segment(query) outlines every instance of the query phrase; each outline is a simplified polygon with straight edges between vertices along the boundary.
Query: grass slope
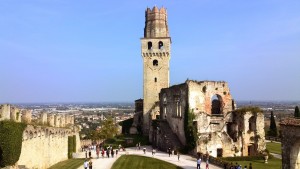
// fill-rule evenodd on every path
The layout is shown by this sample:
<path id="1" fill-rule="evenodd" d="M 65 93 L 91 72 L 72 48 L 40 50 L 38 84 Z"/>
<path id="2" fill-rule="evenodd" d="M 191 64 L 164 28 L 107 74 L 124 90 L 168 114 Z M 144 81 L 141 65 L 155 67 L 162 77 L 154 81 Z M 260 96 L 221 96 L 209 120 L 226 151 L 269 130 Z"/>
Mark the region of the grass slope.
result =
<path id="1" fill-rule="evenodd" d="M 134 155 L 123 155 L 114 163 L 111 169 L 182 169 L 182 168 L 173 164 L 163 161 L 153 158 L 140 156 Z"/>
<path id="2" fill-rule="evenodd" d="M 269 151 L 269 152 L 277 154 L 281 154 L 281 143 L 269 142 L 266 143 L 267 148 Z"/>
<path id="3" fill-rule="evenodd" d="M 63 161 L 56 164 L 50 167 L 49 169 L 76 169 L 82 165 L 82 169 L 83 167 L 83 163 L 85 159 L 69 159 L 64 161 Z"/>

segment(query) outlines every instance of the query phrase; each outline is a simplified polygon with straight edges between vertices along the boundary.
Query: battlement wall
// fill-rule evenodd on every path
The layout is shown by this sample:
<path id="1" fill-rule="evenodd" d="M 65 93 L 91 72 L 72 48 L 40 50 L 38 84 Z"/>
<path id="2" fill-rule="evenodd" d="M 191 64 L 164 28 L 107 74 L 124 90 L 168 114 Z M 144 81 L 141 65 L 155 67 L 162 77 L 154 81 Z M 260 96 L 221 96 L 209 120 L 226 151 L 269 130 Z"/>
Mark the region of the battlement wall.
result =
<path id="1" fill-rule="evenodd" d="M 35 126 L 29 125 L 26 128 L 23 133 L 21 154 L 17 165 L 24 165 L 28 168 L 34 168 L 45 169 L 61 161 L 68 159 L 68 136 L 76 135 L 76 151 L 80 151 L 80 140 L 78 131 L 71 129 L 48 127 Z"/>

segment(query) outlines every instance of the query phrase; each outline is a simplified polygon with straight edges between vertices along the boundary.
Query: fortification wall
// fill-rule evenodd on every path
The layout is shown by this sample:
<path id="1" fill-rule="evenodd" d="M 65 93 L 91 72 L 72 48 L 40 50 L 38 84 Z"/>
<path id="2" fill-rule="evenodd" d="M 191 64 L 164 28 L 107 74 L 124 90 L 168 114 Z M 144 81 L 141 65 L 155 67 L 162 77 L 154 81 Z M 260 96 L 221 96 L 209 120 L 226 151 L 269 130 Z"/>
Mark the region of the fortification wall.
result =
<path id="1" fill-rule="evenodd" d="M 45 169 L 61 161 L 68 159 L 68 136 L 76 135 L 76 144 L 77 152 L 80 148 L 79 133 L 74 131 L 70 129 L 57 128 L 47 127 L 36 127 L 28 125 L 23 134 L 23 137 L 21 153 L 18 163 L 18 165 L 24 165 L 28 168 L 32 168 Z"/>

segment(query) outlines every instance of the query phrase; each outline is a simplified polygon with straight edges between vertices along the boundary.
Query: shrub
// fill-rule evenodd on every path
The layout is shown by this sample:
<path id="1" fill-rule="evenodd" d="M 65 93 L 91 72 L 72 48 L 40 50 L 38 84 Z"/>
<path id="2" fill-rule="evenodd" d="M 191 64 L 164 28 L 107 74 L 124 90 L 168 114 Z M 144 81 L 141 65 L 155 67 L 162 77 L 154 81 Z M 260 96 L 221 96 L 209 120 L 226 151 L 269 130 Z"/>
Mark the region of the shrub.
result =
<path id="1" fill-rule="evenodd" d="M 22 143 L 22 138 L 23 132 L 27 125 L 23 123 L 18 123 L 11 121 L 0 121 L 0 167 L 3 167 L 13 165 L 18 161 L 21 153 Z"/>
<path id="2" fill-rule="evenodd" d="M 194 115 L 193 111 L 189 110 L 188 106 L 187 105 L 186 110 L 184 116 L 184 128 L 186 141 L 185 150 L 181 150 L 183 154 L 184 153 L 193 150 L 196 146 L 196 142 L 198 139 L 197 132 L 197 128 L 193 125 L 193 121 L 195 118 L 195 113 Z"/>

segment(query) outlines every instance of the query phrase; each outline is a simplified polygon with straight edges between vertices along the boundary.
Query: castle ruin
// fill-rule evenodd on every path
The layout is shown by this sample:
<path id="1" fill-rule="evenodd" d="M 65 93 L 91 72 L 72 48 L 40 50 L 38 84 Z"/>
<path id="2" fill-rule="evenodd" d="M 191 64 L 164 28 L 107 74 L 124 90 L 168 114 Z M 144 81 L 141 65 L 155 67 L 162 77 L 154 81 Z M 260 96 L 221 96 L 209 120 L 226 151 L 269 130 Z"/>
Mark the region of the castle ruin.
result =
<path id="1" fill-rule="evenodd" d="M 188 113 L 192 113 L 194 117 L 192 122 L 197 133 L 197 137 L 194 143 L 195 145 L 193 149 L 190 153 L 208 153 L 215 157 L 246 156 L 256 155 L 265 149 L 264 116 L 261 110 L 257 109 L 249 109 L 237 110 L 235 102 L 231 95 L 228 83 L 223 81 L 202 81 L 188 80 L 181 84 L 169 87 L 169 64 L 171 53 L 171 38 L 169 34 L 166 9 L 154 7 L 153 9 L 147 8 L 145 12 L 145 21 L 144 36 L 141 40 L 141 46 L 143 62 L 143 98 L 135 101 L 136 107 L 133 125 L 130 130 L 130 134 L 139 133 L 138 128 L 142 128 L 143 134 L 148 136 L 153 145 L 158 147 L 164 151 L 168 148 L 177 149 L 184 147 L 188 144 L 186 138 L 186 118 Z"/>

